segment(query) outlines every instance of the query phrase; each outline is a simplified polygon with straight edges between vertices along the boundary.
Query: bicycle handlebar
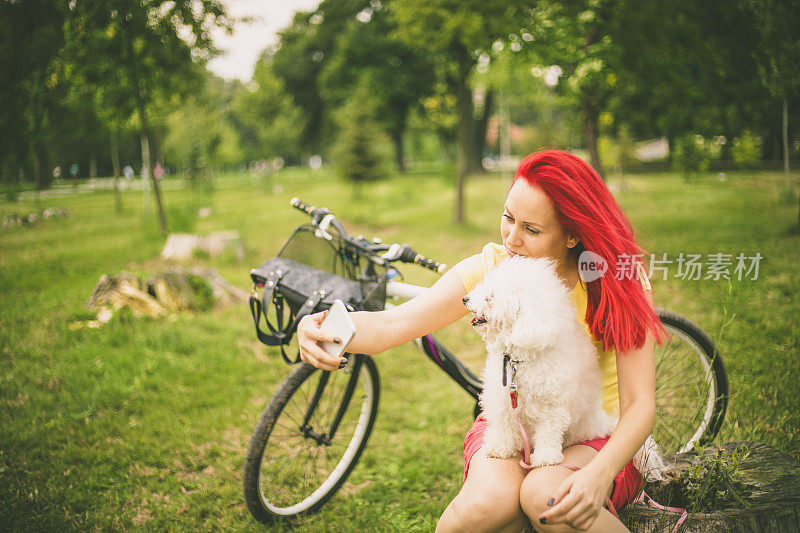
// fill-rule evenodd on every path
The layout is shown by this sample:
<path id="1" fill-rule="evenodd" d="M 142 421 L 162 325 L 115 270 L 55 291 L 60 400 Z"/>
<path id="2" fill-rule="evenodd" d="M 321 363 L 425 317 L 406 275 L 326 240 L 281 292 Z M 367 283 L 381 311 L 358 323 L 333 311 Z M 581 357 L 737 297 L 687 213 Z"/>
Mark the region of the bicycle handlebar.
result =
<path id="1" fill-rule="evenodd" d="M 290 205 L 295 208 L 304 212 L 311 216 L 316 208 L 307 204 L 306 204 L 296 197 L 295 197 L 290 200 Z"/>
<path id="2" fill-rule="evenodd" d="M 388 253 L 383 256 L 388 262 L 398 261 L 417 264 L 441 274 L 447 269 L 447 265 L 440 262 L 424 256 L 418 253 L 406 244 L 389 246 L 390 250 L 396 246 L 400 248 L 400 253 Z M 312 222 L 315 226 L 319 226 L 328 217 L 327 223 L 333 226 L 344 238 L 353 239 L 336 220 L 334 215 L 326 208 L 319 208 L 310 205 L 302 201 L 299 198 L 295 197 L 290 200 L 291 206 L 311 216 Z M 387 245 L 375 244 L 364 241 L 365 246 L 374 252 L 387 250 Z"/>
<path id="3" fill-rule="evenodd" d="M 404 249 L 400 256 L 399 260 L 403 262 L 414 263 L 434 271 L 441 274 L 446 270 L 447 266 L 444 264 L 424 256 L 418 253 L 409 246 L 404 244 Z"/>

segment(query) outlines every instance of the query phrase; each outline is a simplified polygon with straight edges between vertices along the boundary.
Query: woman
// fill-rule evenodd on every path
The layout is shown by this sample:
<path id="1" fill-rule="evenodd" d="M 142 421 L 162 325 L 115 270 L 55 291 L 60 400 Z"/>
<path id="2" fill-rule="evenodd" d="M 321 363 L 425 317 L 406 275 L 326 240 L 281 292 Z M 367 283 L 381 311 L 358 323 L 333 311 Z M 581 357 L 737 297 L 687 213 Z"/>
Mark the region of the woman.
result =
<path id="1" fill-rule="evenodd" d="M 488 243 L 481 253 L 461 261 L 422 295 L 387 311 L 352 313 L 357 332 L 347 351 L 374 355 L 450 324 L 467 314 L 461 300 L 493 266 L 509 256 L 550 257 L 556 261 L 557 273 L 572 292 L 578 318 L 584 321 L 600 352 L 605 410 L 619 412 L 619 423 L 612 436 L 566 447 L 563 461 L 581 468 L 577 472 L 556 464 L 528 471 L 521 467 L 518 459 L 493 459 L 480 452 L 486 422 L 479 416 L 464 442 L 465 480 L 462 489 L 441 516 L 436 531 L 521 531 L 530 524 L 538 531 L 628 531 L 603 504 L 608 496 L 619 509 L 635 497 L 642 479 L 630 460 L 652 431 L 654 419 L 654 335 L 658 337 L 661 325 L 654 311 L 649 283 L 639 262 L 630 260 L 643 252 L 634 239 L 631 226 L 601 179 L 585 162 L 567 152 L 547 151 L 531 154 L 522 161 L 508 195 L 501 218 L 502 245 Z M 318 341 L 334 341 L 319 330 L 324 312 L 305 317 L 298 326 L 301 358 L 319 368 L 335 371 L 344 360 L 332 357 L 318 347 Z M 605 261 L 609 268 L 600 278 L 579 275 L 578 259 L 584 250 L 593 252 L 596 263 Z"/>

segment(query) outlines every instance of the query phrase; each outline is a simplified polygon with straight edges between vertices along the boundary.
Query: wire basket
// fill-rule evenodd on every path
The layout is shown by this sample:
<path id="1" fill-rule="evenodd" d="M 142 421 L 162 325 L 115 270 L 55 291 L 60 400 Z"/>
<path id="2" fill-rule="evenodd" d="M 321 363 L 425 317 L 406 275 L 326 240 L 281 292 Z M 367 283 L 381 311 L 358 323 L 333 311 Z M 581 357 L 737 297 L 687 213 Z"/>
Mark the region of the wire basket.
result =
<path id="1" fill-rule="evenodd" d="M 362 298 L 354 308 L 362 310 L 383 310 L 386 298 L 387 268 L 384 260 L 372 252 L 345 240 L 335 233 L 324 233 L 310 225 L 303 225 L 296 229 L 276 256 L 300 263 L 359 284 Z"/>

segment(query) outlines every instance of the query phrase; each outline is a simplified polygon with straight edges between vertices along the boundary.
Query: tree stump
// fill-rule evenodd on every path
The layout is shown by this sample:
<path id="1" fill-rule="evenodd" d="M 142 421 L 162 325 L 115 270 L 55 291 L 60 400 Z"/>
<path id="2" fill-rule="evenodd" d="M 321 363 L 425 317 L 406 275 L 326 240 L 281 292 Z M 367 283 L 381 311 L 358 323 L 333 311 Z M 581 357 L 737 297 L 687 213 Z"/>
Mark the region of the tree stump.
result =
<path id="1" fill-rule="evenodd" d="M 198 252 L 209 257 L 215 257 L 229 249 L 235 254 L 238 260 L 242 260 L 244 255 L 244 246 L 238 233 L 234 231 L 212 233 L 207 236 L 202 236 L 190 234 L 170 234 L 160 255 L 164 259 L 182 261 L 190 259 Z"/>
<path id="2" fill-rule="evenodd" d="M 127 272 L 122 272 L 112 276 L 103 275 L 95 287 L 86 305 L 90 309 L 101 311 L 109 308 L 114 311 L 123 307 L 128 307 L 137 316 L 144 315 L 154 317 L 165 315 L 165 310 L 154 297 L 148 293 L 146 285 L 134 274 Z"/>
<path id="3" fill-rule="evenodd" d="M 111 276 L 102 276 L 87 303 L 88 308 L 100 311 L 107 309 L 114 311 L 126 306 L 137 316 L 144 315 L 158 317 L 169 311 L 180 311 L 184 310 L 205 311 L 217 305 L 247 301 L 248 296 L 247 292 L 228 283 L 215 269 L 193 268 L 175 268 L 156 273 L 144 281 L 132 273 L 124 272 Z"/>
<path id="4" fill-rule="evenodd" d="M 708 513 L 693 513 L 681 526 L 679 531 L 684 533 L 695 532 L 800 532 L 800 462 L 783 452 L 761 443 L 753 442 L 732 442 L 706 449 L 706 455 L 721 450 L 724 456 L 729 456 L 739 445 L 750 449 L 751 453 L 739 466 L 740 476 L 738 480 L 743 487 L 744 497 L 750 504 L 749 508 L 739 506 L 721 509 Z M 666 473 L 667 481 L 650 483 L 646 491 L 658 504 L 688 508 L 685 484 L 685 472 L 698 458 L 697 453 L 692 451 L 667 457 L 668 463 L 672 465 Z M 641 502 L 626 507 L 620 513 L 620 518 L 632 532 L 670 532 L 681 515 L 656 509 L 645 503 Z"/>

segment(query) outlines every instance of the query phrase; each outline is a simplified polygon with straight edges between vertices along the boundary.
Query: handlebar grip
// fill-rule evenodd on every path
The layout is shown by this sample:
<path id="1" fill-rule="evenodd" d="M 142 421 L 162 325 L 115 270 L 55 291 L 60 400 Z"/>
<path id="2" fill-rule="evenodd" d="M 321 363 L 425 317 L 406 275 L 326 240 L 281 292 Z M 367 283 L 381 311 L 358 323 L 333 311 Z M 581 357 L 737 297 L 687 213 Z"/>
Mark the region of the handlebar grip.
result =
<path id="1" fill-rule="evenodd" d="M 426 257 L 416 252 L 410 246 L 405 245 L 403 250 L 400 256 L 400 260 L 404 262 L 415 263 L 441 274 L 447 269 L 447 265 Z"/>
<path id="2" fill-rule="evenodd" d="M 414 260 L 414 262 L 424 267 L 434 271 L 441 274 L 447 269 L 447 265 L 421 255 L 418 253 Z"/>
<path id="3" fill-rule="evenodd" d="M 316 208 L 307 204 L 302 202 L 299 198 L 295 197 L 290 200 L 290 205 L 295 208 L 304 212 L 310 215 L 312 215 Z"/>

